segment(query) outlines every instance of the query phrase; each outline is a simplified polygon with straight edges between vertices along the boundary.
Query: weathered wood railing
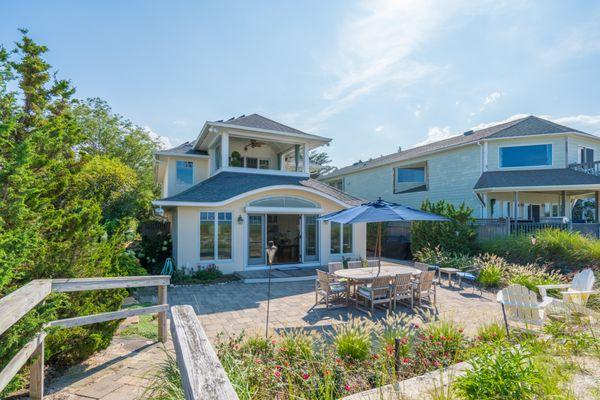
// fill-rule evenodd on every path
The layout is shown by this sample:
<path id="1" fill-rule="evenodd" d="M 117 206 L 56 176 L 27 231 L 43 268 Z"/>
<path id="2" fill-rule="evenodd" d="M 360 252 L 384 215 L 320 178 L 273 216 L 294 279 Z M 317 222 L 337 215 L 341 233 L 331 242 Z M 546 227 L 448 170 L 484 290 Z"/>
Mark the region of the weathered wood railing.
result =
<path id="1" fill-rule="evenodd" d="M 171 307 L 171 331 L 178 364 L 182 379 L 185 396 L 187 400 L 239 400 L 236 393 L 192 307 L 188 305 Z"/>
<path id="2" fill-rule="evenodd" d="M 170 282 L 170 276 L 138 276 L 134 277 L 94 278 L 35 280 L 9 294 L 0 300 L 0 335 L 2 334 L 40 303 L 52 292 L 72 292 L 90 290 L 142 287 L 158 286 L 158 305 L 145 307 L 71 318 L 53 321 L 46 325 L 67 328 L 120 319 L 136 315 L 158 313 L 158 337 L 161 342 L 165 342 L 167 338 L 167 314 L 168 310 L 167 287 Z M 30 399 L 43 399 L 44 385 L 44 339 L 46 334 L 42 331 L 29 342 L 14 356 L 0 373 L 0 391 L 2 391 L 29 359 L 34 359 L 30 372 Z"/>

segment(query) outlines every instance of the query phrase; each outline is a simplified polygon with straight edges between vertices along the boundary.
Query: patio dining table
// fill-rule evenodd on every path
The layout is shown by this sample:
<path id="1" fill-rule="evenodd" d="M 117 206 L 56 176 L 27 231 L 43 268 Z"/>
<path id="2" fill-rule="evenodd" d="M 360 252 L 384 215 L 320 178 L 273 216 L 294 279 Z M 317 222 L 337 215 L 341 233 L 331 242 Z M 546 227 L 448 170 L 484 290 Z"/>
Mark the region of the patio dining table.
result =
<path id="1" fill-rule="evenodd" d="M 386 265 L 380 267 L 380 271 L 378 275 L 378 268 L 376 267 L 363 268 L 345 269 L 341 269 L 334 272 L 334 275 L 340 278 L 344 278 L 355 282 L 366 283 L 370 282 L 379 276 L 387 276 L 391 278 L 400 274 L 408 274 L 417 275 L 421 273 L 421 271 L 415 268 L 408 266 L 384 266 Z"/>

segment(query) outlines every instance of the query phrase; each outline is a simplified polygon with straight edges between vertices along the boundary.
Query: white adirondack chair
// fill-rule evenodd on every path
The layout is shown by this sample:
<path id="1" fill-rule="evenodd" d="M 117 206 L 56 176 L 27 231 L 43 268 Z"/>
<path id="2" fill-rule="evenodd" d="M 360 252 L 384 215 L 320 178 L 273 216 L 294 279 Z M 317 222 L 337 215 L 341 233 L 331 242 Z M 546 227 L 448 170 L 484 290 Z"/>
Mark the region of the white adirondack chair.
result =
<path id="1" fill-rule="evenodd" d="M 561 292 L 563 302 L 568 303 L 573 303 L 578 305 L 585 306 L 590 296 L 591 295 L 600 293 L 598 290 L 593 290 L 595 279 L 594 272 L 590 269 L 585 269 L 575 275 L 572 282 L 569 284 L 545 285 L 541 285 L 537 287 L 543 299 L 550 298 L 547 294 L 547 290 L 554 289 L 568 289 Z"/>
<path id="2" fill-rule="evenodd" d="M 509 328 L 509 321 L 525 325 L 525 330 L 532 326 L 543 327 L 546 317 L 545 308 L 553 301 L 550 297 L 545 299 L 540 303 L 537 299 L 537 294 L 525 287 L 517 284 L 509 286 L 498 292 L 497 296 L 497 300 L 502 306 L 506 329 L 508 334 Z"/>

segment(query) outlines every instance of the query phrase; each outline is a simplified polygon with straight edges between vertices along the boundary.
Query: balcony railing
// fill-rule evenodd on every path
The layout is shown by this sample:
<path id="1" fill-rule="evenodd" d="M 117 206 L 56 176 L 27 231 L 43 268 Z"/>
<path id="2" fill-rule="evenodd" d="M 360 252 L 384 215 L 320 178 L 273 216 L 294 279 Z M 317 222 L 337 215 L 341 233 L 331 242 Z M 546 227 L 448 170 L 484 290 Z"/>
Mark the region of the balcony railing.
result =
<path id="1" fill-rule="evenodd" d="M 577 171 L 586 173 L 592 175 L 596 176 L 600 176 L 600 161 L 596 161 L 592 162 L 580 163 L 570 164 L 568 167 Z"/>

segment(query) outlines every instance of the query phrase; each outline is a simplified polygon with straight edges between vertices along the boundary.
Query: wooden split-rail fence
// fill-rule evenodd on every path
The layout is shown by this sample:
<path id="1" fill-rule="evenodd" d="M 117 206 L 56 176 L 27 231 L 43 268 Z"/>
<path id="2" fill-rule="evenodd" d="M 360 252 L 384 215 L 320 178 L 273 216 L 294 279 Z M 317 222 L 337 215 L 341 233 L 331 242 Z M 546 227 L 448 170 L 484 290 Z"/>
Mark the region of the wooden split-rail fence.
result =
<path id="1" fill-rule="evenodd" d="M 167 296 L 167 288 L 170 283 L 170 276 L 137 276 L 131 277 L 60 279 L 35 280 L 0 299 L 0 336 L 53 292 L 75 292 L 80 291 L 125 288 L 158 287 L 158 305 L 51 321 L 46 326 L 51 327 L 68 328 L 121 319 L 137 315 L 158 314 L 158 339 L 164 343 L 167 339 L 167 322 L 169 307 Z M 190 400 L 203 399 L 239 399 L 230 382 L 192 307 L 188 305 L 171 307 L 171 331 L 186 398 Z M 42 330 L 14 356 L 0 373 L 0 393 L 28 361 L 33 360 L 30 369 L 30 398 L 36 400 L 43 399 L 44 391 L 44 340 L 47 334 Z"/>

